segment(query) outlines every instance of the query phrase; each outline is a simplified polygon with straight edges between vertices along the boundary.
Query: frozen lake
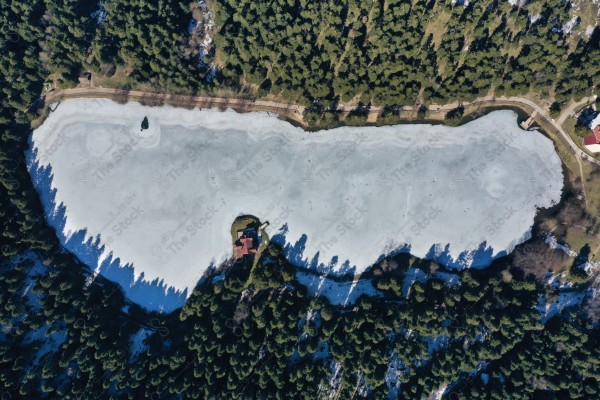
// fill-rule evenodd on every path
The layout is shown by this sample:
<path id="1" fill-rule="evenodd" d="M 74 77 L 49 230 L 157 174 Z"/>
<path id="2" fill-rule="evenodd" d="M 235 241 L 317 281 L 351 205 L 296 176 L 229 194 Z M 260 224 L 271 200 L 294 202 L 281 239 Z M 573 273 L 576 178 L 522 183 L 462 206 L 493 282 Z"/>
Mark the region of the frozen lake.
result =
<path id="1" fill-rule="evenodd" d="M 240 114 L 230 111 L 177 109 L 169 106 L 150 108 L 136 103 L 120 104 L 104 99 L 80 99 L 63 101 L 32 136 L 32 150 L 28 155 L 30 171 L 43 202 L 50 224 L 55 227 L 64 245 L 94 270 L 121 284 L 130 298 L 148 308 L 168 311 L 181 306 L 207 267 L 217 266 L 232 254 L 229 229 L 236 216 L 249 213 L 270 222 L 269 236 L 285 245 L 288 256 L 297 265 L 325 270 L 361 272 L 386 253 L 409 250 L 415 256 L 433 258 L 453 267 L 484 266 L 527 238 L 538 208 L 548 207 L 559 201 L 563 185 L 562 166 L 551 141 L 538 132 L 524 132 L 517 124 L 517 114 L 511 111 L 496 111 L 463 126 L 402 125 L 386 127 L 341 128 L 310 133 L 263 113 Z M 149 119 L 149 130 L 139 129 L 145 116 Z"/>

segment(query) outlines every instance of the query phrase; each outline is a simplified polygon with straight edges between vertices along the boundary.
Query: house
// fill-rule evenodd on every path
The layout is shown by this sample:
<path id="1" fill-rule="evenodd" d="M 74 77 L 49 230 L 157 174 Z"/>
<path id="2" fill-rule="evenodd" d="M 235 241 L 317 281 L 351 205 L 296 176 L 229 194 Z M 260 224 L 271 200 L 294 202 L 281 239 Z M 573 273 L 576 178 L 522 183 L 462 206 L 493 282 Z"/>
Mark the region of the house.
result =
<path id="1" fill-rule="evenodd" d="M 583 138 L 583 146 L 589 151 L 593 153 L 595 153 L 600 152 L 600 125 L 599 125 L 594 128 L 594 129 L 593 133 Z"/>
<path id="2" fill-rule="evenodd" d="M 243 230 L 239 230 L 237 233 L 238 238 L 235 243 L 235 247 L 236 259 L 242 259 L 246 256 L 254 254 L 258 252 L 259 239 L 257 234 L 257 230 L 253 228 L 248 228 Z"/>
<path id="3" fill-rule="evenodd" d="M 240 244 L 236 244 L 236 259 L 242 259 L 244 256 L 257 253 L 257 249 L 254 244 L 254 239 L 252 238 L 244 237 L 239 240 Z"/>

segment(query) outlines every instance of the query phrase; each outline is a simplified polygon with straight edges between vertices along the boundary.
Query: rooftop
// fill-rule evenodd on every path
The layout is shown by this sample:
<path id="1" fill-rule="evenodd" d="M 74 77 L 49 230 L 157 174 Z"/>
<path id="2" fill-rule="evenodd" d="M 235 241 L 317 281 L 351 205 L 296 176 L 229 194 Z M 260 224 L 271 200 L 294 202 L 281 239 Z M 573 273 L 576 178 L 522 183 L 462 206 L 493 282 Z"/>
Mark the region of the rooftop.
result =
<path id="1" fill-rule="evenodd" d="M 592 134 L 588 135 L 583 138 L 583 144 L 586 146 L 600 143 L 600 125 L 599 125 L 594 128 L 594 129 Z"/>
<path id="2" fill-rule="evenodd" d="M 583 144 L 586 146 L 596 144 L 598 144 L 598 140 L 595 134 L 591 134 L 589 135 L 584 137 L 583 140 Z"/>
<path id="3" fill-rule="evenodd" d="M 252 228 L 246 228 L 238 231 L 238 239 L 235 244 L 236 259 L 241 259 L 246 255 L 253 254 L 257 254 L 257 246 L 254 244 L 258 241 L 256 235 L 256 229 Z"/>

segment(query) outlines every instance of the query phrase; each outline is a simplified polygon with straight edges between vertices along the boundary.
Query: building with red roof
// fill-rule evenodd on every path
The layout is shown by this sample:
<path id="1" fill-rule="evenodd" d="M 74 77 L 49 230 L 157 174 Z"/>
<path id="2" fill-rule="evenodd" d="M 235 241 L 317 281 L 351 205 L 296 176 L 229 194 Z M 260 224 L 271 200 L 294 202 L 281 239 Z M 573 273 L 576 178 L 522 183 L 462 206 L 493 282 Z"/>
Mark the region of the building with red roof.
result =
<path id="1" fill-rule="evenodd" d="M 593 133 L 583 138 L 583 146 L 589 151 L 595 153 L 600 152 L 600 125 L 599 125 L 594 128 Z"/>
<path id="2" fill-rule="evenodd" d="M 247 238 L 242 238 L 238 241 L 242 244 L 236 246 L 236 258 L 239 259 L 243 258 L 244 256 L 257 253 L 257 249 L 254 245 L 254 239 L 250 237 L 245 237 Z"/>
<path id="3" fill-rule="evenodd" d="M 256 254 L 258 251 L 258 239 L 256 229 L 246 229 L 238 231 L 238 239 L 235 243 L 235 247 L 236 259 L 242 259 L 246 256 Z"/>

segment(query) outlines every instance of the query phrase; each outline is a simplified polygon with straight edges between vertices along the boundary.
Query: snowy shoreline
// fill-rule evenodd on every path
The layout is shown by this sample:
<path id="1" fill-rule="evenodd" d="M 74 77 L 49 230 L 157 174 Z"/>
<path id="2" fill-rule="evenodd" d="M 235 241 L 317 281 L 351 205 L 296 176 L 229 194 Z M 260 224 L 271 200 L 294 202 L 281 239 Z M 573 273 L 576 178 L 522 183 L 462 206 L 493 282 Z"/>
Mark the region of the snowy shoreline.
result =
<path id="1" fill-rule="evenodd" d="M 148 107 L 135 103 L 119 104 L 105 99 L 76 99 L 63 102 L 32 135 L 32 150 L 28 155 L 30 171 L 45 208 L 46 216 L 65 246 L 96 271 L 121 285 L 129 297 L 147 308 L 169 310 L 180 306 L 208 266 L 217 266 L 231 255 L 229 227 L 238 213 L 252 214 L 271 222 L 271 236 L 285 246 L 288 257 L 298 266 L 321 271 L 360 272 L 391 251 L 405 251 L 419 257 L 435 259 L 450 267 L 486 266 L 492 259 L 509 251 L 527 238 L 538 208 L 548 208 L 559 201 L 563 183 L 562 166 L 551 141 L 540 133 L 521 131 L 513 111 L 496 111 L 457 128 L 438 125 L 403 125 L 380 127 L 345 127 L 309 133 L 264 113 L 239 114 L 232 111 L 179 109 L 170 106 Z M 150 128 L 141 132 L 140 123 L 144 116 L 148 116 Z M 162 292 L 172 300 L 160 299 Z"/>

